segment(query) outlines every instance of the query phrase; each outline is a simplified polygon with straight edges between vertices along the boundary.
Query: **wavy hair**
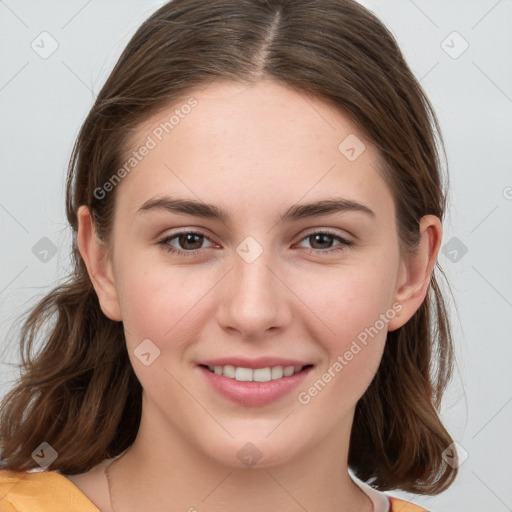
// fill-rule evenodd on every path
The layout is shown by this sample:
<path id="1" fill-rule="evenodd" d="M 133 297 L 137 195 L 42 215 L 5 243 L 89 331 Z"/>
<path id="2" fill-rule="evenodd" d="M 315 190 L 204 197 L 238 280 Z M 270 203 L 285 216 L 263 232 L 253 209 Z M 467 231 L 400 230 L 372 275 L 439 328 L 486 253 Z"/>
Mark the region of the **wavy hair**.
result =
<path id="1" fill-rule="evenodd" d="M 27 471 L 38 466 L 30 455 L 41 442 L 47 441 L 60 455 L 48 468 L 70 474 L 84 473 L 105 459 L 121 454 L 135 439 L 141 418 L 142 389 L 129 362 L 122 323 L 109 320 L 102 311 L 77 245 L 77 209 L 84 204 L 91 210 L 98 238 L 108 243 L 112 227 L 116 190 L 99 199 L 95 193 L 120 168 L 130 150 L 130 136 L 147 118 L 182 99 L 189 91 L 216 80 L 249 83 L 268 78 L 324 100 L 347 116 L 378 149 L 381 171 L 394 197 L 399 240 L 404 249 L 412 252 L 418 242 L 420 217 L 431 214 L 443 219 L 446 197 L 439 148 L 446 152 L 434 110 L 406 62 L 392 34 L 373 13 L 352 0 L 173 0 L 157 10 L 136 31 L 102 88 L 82 126 L 74 146 L 68 168 L 66 211 L 72 234 L 73 272 L 29 311 L 20 330 L 21 376 L 1 404 L 0 425 L 2 468 Z M 426 299 L 406 325 L 388 334 L 381 365 L 368 389 L 357 404 L 350 442 L 349 465 L 355 475 L 381 490 L 398 489 L 421 494 L 436 494 L 450 486 L 458 471 L 443 461 L 442 452 L 453 442 L 438 416 L 441 399 L 453 367 L 453 346 L 448 315 L 438 279 L 443 269 L 436 263 Z M 40 350 L 32 352 L 37 333 L 44 333 Z"/>

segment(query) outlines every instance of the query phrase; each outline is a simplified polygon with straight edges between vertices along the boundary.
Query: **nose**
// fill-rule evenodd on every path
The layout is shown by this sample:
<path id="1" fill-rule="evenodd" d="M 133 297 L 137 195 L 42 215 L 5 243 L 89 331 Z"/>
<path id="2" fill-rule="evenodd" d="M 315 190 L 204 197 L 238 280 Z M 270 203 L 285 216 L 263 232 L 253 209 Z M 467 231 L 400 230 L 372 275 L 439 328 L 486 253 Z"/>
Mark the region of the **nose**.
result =
<path id="1" fill-rule="evenodd" d="M 265 256 L 265 252 L 251 264 L 236 256 L 233 270 L 226 276 L 226 280 L 223 286 L 223 293 L 218 311 L 218 321 L 223 329 L 237 334 L 244 339 L 251 340 L 261 339 L 281 330 L 291 323 L 292 316 L 291 311 L 290 296 L 293 295 L 284 282 L 275 263 Z"/>

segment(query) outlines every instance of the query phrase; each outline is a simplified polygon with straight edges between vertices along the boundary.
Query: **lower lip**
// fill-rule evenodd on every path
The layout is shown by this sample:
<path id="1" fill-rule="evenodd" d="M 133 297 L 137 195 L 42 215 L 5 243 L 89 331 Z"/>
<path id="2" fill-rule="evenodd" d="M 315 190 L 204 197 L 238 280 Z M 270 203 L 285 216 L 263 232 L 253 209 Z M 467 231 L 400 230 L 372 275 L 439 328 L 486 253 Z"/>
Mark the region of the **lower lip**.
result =
<path id="1" fill-rule="evenodd" d="M 297 373 L 291 376 L 265 382 L 244 381 L 238 381 L 212 372 L 200 365 L 199 368 L 213 388 L 220 394 L 229 399 L 237 403 L 248 406 L 259 406 L 268 404 L 277 400 L 288 394 L 304 380 L 309 371 L 313 367 L 308 367 Z"/>

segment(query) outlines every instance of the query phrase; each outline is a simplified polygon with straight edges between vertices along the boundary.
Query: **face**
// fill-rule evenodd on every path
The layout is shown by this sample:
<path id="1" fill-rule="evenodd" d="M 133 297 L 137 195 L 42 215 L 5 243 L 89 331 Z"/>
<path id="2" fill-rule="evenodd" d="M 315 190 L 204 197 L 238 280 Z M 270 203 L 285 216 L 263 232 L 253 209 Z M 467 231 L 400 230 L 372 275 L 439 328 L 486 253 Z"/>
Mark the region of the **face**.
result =
<path id="1" fill-rule="evenodd" d="M 140 126 L 131 143 L 134 150 L 145 144 L 150 148 L 116 187 L 116 208 L 112 238 L 111 271 L 132 365 L 144 391 L 143 423 L 217 461 L 236 466 L 243 466 L 245 453 L 260 458 L 261 465 L 282 463 L 311 450 L 350 426 L 356 402 L 367 389 L 379 365 L 387 334 L 400 308 L 395 299 L 402 267 L 391 192 L 379 172 L 377 151 L 349 119 L 328 104 L 273 82 L 260 82 L 256 85 L 217 83 L 196 92 Z M 160 127 L 178 109 L 179 113 L 168 133 Z"/>

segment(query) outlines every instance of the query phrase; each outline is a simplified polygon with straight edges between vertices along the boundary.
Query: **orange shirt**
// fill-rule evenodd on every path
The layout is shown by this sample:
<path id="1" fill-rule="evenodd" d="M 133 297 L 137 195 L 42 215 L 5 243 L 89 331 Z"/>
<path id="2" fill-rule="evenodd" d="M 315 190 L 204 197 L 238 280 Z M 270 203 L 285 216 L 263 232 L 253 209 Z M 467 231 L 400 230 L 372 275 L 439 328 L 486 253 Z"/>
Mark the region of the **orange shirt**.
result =
<path id="1" fill-rule="evenodd" d="M 17 472 L 9 470 L 0 470 L 0 512 L 101 512 L 73 483 L 64 476 L 55 471 L 23 472 Z M 389 497 L 390 505 L 390 512 L 428 512 L 424 509 L 396 498 Z"/>

